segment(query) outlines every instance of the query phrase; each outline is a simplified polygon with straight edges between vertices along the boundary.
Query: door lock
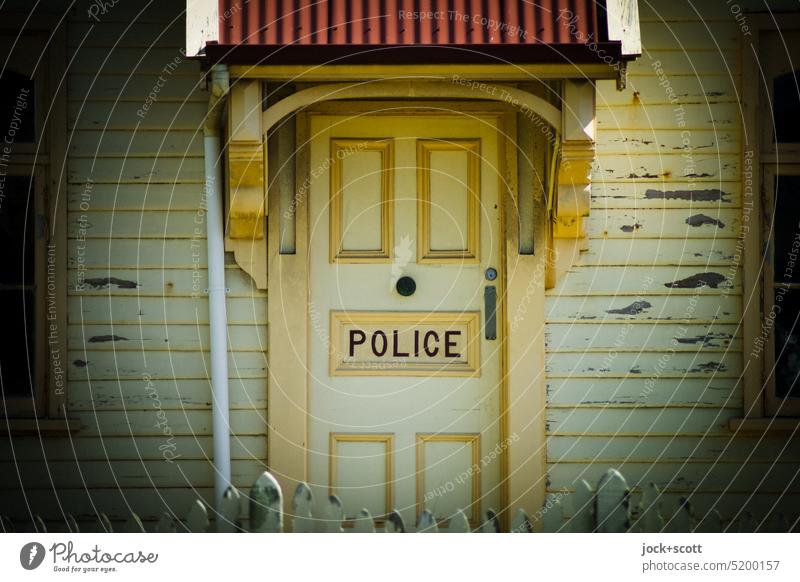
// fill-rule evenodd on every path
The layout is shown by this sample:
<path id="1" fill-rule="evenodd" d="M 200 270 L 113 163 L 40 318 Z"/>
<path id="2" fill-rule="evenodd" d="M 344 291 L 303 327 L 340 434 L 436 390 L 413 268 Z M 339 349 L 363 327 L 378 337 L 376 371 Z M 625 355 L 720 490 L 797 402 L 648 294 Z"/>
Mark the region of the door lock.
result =
<path id="1" fill-rule="evenodd" d="M 496 287 L 493 285 L 488 285 L 484 288 L 485 332 L 485 338 L 488 340 L 495 340 L 497 337 L 497 319 L 496 315 L 497 301 L 497 296 Z"/>

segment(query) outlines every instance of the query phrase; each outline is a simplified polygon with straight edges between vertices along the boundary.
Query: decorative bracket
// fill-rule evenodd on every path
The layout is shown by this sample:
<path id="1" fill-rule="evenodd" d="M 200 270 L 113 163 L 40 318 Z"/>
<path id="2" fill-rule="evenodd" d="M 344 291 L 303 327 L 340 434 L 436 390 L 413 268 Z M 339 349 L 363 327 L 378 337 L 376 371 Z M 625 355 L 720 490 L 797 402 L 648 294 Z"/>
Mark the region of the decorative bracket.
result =
<path id="1" fill-rule="evenodd" d="M 261 140 L 236 140 L 230 139 L 228 147 L 228 180 L 229 198 L 228 237 L 235 240 L 242 239 L 263 239 L 265 210 L 264 197 L 264 148 Z"/>
<path id="2" fill-rule="evenodd" d="M 228 102 L 226 187 L 227 199 L 227 223 L 225 243 L 226 250 L 233 252 L 237 264 L 252 277 L 258 289 L 267 289 L 267 254 L 265 233 L 266 199 L 265 193 L 266 155 L 261 123 L 262 112 L 261 83 L 255 80 L 238 80 L 231 88 Z"/>
<path id="3" fill-rule="evenodd" d="M 585 231 L 583 218 L 589 215 L 591 199 L 591 172 L 595 156 L 595 87 L 589 80 L 566 80 L 563 85 L 562 116 L 562 141 L 558 158 L 557 179 L 552 214 L 553 225 L 552 234 L 553 257 L 551 267 L 553 276 L 548 278 L 548 287 L 554 286 L 560 275 L 571 266 L 579 252 L 586 249 L 588 239 Z"/>

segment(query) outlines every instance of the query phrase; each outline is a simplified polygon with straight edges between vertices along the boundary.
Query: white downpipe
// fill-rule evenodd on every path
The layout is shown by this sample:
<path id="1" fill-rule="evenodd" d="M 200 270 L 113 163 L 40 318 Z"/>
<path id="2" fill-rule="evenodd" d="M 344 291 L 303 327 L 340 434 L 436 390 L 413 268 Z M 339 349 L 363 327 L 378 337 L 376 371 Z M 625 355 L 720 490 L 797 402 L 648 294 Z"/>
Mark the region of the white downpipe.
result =
<path id="1" fill-rule="evenodd" d="M 223 100 L 228 88 L 228 75 L 227 68 L 216 66 L 212 71 L 211 94 L 208 113 L 204 129 L 205 184 L 208 264 L 208 286 L 212 403 L 213 460 L 215 470 L 214 491 L 215 508 L 219 514 L 224 493 L 231 483 L 227 326 L 224 245 L 222 163 L 221 133 L 220 120 Z"/>

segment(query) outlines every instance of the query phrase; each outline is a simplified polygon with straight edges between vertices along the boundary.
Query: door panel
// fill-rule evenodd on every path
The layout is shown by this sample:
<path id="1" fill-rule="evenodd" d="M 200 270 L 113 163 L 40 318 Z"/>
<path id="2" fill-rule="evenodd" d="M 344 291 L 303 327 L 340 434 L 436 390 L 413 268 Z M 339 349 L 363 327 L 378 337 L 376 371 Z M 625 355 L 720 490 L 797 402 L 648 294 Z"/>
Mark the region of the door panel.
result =
<path id="1" fill-rule="evenodd" d="M 331 140 L 331 159 L 333 163 L 331 170 L 330 228 L 330 245 L 332 261 L 388 261 L 392 245 L 393 177 L 393 142 L 389 140 Z"/>
<path id="2" fill-rule="evenodd" d="M 465 512 L 472 523 L 478 522 L 480 505 L 480 434 L 420 434 L 417 438 L 417 514 L 421 513 L 423 509 L 428 509 L 438 516 L 450 516 L 460 509 Z"/>
<path id="3" fill-rule="evenodd" d="M 500 508 L 501 461 L 493 452 L 500 441 L 501 365 L 501 336 L 487 340 L 484 294 L 490 284 L 502 298 L 503 276 L 489 282 L 484 275 L 489 266 L 502 273 L 501 166 L 495 117 L 440 115 L 401 116 L 371 115 L 354 118 L 311 115 L 309 226 L 310 293 L 308 459 L 309 479 L 318 501 L 332 492 L 340 496 L 348 518 L 366 506 L 377 519 L 391 508 L 399 510 L 410 526 L 424 506 L 444 521 L 459 508 L 475 521 L 489 507 Z M 412 277 L 417 289 L 409 296 L 402 296 L 395 287 L 400 277 Z"/>
<path id="4" fill-rule="evenodd" d="M 445 140 L 418 140 L 417 162 L 418 166 L 418 220 L 417 224 L 418 262 L 474 260 L 478 258 L 480 214 L 480 140 Z"/>
<path id="5" fill-rule="evenodd" d="M 393 434 L 354 434 L 330 433 L 330 465 L 329 470 L 330 492 L 337 495 L 345 508 L 366 508 L 374 516 L 384 515 L 392 510 L 393 468 Z"/>

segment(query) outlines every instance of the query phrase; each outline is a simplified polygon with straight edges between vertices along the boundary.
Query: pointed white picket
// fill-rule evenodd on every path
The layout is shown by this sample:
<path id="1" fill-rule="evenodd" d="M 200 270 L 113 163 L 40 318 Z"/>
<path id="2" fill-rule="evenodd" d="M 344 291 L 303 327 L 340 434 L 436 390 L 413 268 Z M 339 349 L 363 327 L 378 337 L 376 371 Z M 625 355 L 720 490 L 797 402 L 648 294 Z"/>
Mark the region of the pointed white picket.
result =
<path id="1" fill-rule="evenodd" d="M 661 493 L 657 485 L 651 482 L 643 489 L 642 496 L 640 501 L 639 516 L 634 527 L 637 532 L 646 533 L 658 533 L 664 530 L 664 522 L 661 510 Z"/>
<path id="2" fill-rule="evenodd" d="M 68 533 L 80 533 L 80 529 L 77 522 L 75 518 L 72 514 L 67 514 L 66 519 L 66 524 Z"/>
<path id="3" fill-rule="evenodd" d="M 576 481 L 574 493 L 548 492 L 544 506 L 536 513 L 536 519 L 541 521 L 544 531 L 577 532 L 620 532 L 655 533 L 664 531 L 675 532 L 789 532 L 800 528 L 800 519 L 795 515 L 772 513 L 765 518 L 754 516 L 747 508 L 731 519 L 723 519 L 715 508 L 696 518 L 688 499 L 682 499 L 674 511 L 668 511 L 666 520 L 661 506 L 662 494 L 654 483 L 647 484 L 641 491 L 632 493 L 623 475 L 615 469 L 608 469 L 599 481 L 595 492 L 585 480 Z M 307 484 L 299 483 L 292 501 L 292 531 L 299 532 L 321 531 L 342 533 L 346 513 L 339 498 L 332 494 L 322 506 L 320 515 L 313 515 L 313 495 Z M 250 532 L 282 532 L 284 518 L 281 489 L 272 475 L 264 471 L 250 489 Z M 164 512 L 155 528 L 155 532 L 170 533 L 177 531 L 204 532 L 209 530 L 208 507 L 198 498 L 191 505 L 183 522 L 169 511 Z M 241 525 L 244 497 L 235 487 L 229 487 L 223 497 L 215 528 L 220 532 L 244 532 Z M 431 510 L 424 510 L 419 517 L 415 530 L 422 533 L 446 532 L 451 533 L 471 532 L 472 527 L 465 513 L 460 509 L 450 517 L 446 528 L 441 530 Z M 375 532 L 374 520 L 368 509 L 361 509 L 352 523 L 352 532 L 362 533 Z M 518 508 L 512 519 L 510 531 L 514 533 L 530 533 L 534 531 L 533 523 L 523 509 Z M 489 508 L 474 532 L 494 533 L 501 531 L 500 518 Z M 401 514 L 394 509 L 386 518 L 382 529 L 387 533 L 405 533 L 407 529 Z M 118 531 L 131 532 L 145 532 L 142 520 L 132 512 Z M 106 514 L 98 513 L 95 531 L 113 532 L 112 524 Z M 67 530 L 73 534 L 79 531 L 77 520 L 69 514 L 65 516 Z M 0 532 L 14 532 L 14 526 L 7 517 L 0 515 Z M 33 518 L 32 528 L 38 532 L 46 532 L 45 522 L 38 515 Z"/>
<path id="4" fill-rule="evenodd" d="M 394 509 L 388 516 L 386 521 L 384 525 L 384 531 L 387 533 L 406 533 L 406 527 L 403 519 L 401 515 Z"/>
<path id="5" fill-rule="evenodd" d="M 699 533 L 718 533 L 722 531 L 722 520 L 720 514 L 715 508 L 706 512 L 701 518 L 694 530 Z"/>
<path id="6" fill-rule="evenodd" d="M 277 533 L 283 531 L 283 500 L 281 489 L 277 481 L 270 473 L 265 471 L 258 478 L 251 488 L 250 493 L 250 531 L 256 533 Z"/>
<path id="7" fill-rule="evenodd" d="M 430 510 L 425 509 L 419 517 L 416 529 L 418 533 L 438 533 L 438 528 L 436 520 L 433 514 Z"/>
<path id="8" fill-rule="evenodd" d="M 447 530 L 450 533 L 467 533 L 471 531 L 469 521 L 465 513 L 459 508 L 454 515 L 450 518 Z"/>
<path id="9" fill-rule="evenodd" d="M 573 508 L 573 514 L 570 520 L 570 531 L 580 533 L 588 533 L 593 531 L 595 520 L 595 505 L 594 492 L 588 482 L 582 479 L 576 484 L 574 493 L 572 495 L 574 499 L 572 504 Z"/>
<path id="10" fill-rule="evenodd" d="M 203 533 L 207 531 L 210 524 L 207 510 L 204 504 L 201 500 L 197 499 L 192 504 L 186 518 L 187 531 L 193 533 Z"/>
<path id="11" fill-rule="evenodd" d="M 324 532 L 329 533 L 343 533 L 342 522 L 344 519 L 344 513 L 341 501 L 336 495 L 330 495 L 323 510 L 323 522 Z"/>
<path id="12" fill-rule="evenodd" d="M 757 525 L 751 511 L 749 510 L 744 510 L 735 521 L 735 527 L 733 527 L 728 531 L 732 531 L 742 533 L 755 533 Z"/>
<path id="13" fill-rule="evenodd" d="M 757 524 L 759 532 L 766 533 L 784 533 L 788 532 L 788 529 L 781 529 L 782 523 L 781 523 L 783 515 L 773 511 L 763 520 Z"/>
<path id="14" fill-rule="evenodd" d="M 675 512 L 670 519 L 668 524 L 667 531 L 671 533 L 690 532 L 694 529 L 695 523 L 694 519 L 692 515 L 692 510 L 690 502 L 685 498 L 681 498 Z"/>
<path id="15" fill-rule="evenodd" d="M 563 518 L 560 494 L 548 493 L 545 498 L 545 502 L 542 508 L 542 526 L 545 533 L 553 533 L 563 531 Z"/>
<path id="16" fill-rule="evenodd" d="M 293 517 L 292 524 L 292 531 L 296 533 L 307 533 L 315 531 L 314 522 L 312 517 L 313 495 L 309 486 L 305 482 L 300 482 L 296 487 L 292 502 Z"/>
<path id="17" fill-rule="evenodd" d="M 609 469 L 598 482 L 596 497 L 596 517 L 597 521 L 596 532 L 618 533 L 627 531 L 629 523 L 629 507 L 628 500 L 629 490 L 626 480 L 616 469 Z"/>
<path id="18" fill-rule="evenodd" d="M 216 520 L 216 530 L 220 533 L 230 533 L 242 531 L 240 518 L 242 503 L 242 497 L 238 490 L 230 485 L 224 493 L 220 508 L 219 514 Z"/>
<path id="19" fill-rule="evenodd" d="M 514 517 L 511 524 L 511 533 L 533 533 L 533 527 L 528 516 L 522 508 L 519 508 Z"/>
<path id="20" fill-rule="evenodd" d="M 773 511 L 770 516 L 766 521 L 763 530 L 769 533 L 789 533 L 791 530 L 791 525 L 785 514 Z"/>
<path id="21" fill-rule="evenodd" d="M 113 527 L 110 520 L 106 514 L 101 512 L 98 516 L 98 532 L 113 533 Z"/>
<path id="22" fill-rule="evenodd" d="M 127 533 L 145 533 L 146 531 L 144 525 L 139 517 L 136 513 L 132 513 L 126 521 L 123 527 L 123 531 Z"/>
<path id="23" fill-rule="evenodd" d="M 369 511 L 364 507 L 359 513 L 354 522 L 353 532 L 358 533 L 375 533 L 374 520 Z"/>
<path id="24" fill-rule="evenodd" d="M 176 533 L 176 527 L 175 520 L 172 514 L 165 511 L 157 524 L 155 532 L 160 533 Z"/>
<path id="25" fill-rule="evenodd" d="M 560 511 L 562 522 L 560 529 L 558 531 L 562 533 L 574 533 L 574 523 L 572 520 L 575 511 L 573 501 L 574 501 L 572 496 L 568 494 L 562 494 L 560 500 Z"/>
<path id="26" fill-rule="evenodd" d="M 486 511 L 485 519 L 478 530 L 482 533 L 499 533 L 501 528 L 499 519 L 495 511 L 491 508 Z"/>

